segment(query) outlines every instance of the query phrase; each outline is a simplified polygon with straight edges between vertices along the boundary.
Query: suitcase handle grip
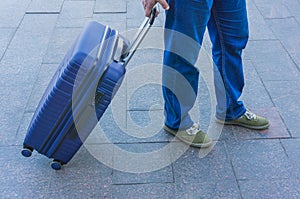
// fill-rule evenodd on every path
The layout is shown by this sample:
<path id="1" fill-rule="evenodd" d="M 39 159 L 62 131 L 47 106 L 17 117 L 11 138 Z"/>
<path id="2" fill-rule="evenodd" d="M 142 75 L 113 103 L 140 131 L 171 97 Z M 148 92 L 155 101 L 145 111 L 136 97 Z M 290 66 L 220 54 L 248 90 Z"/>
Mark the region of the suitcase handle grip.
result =
<path id="1" fill-rule="evenodd" d="M 125 67 L 131 59 L 137 49 L 153 24 L 155 20 L 157 11 L 157 6 L 156 4 L 152 10 L 151 15 L 149 18 L 147 16 L 139 28 L 134 38 L 128 47 L 124 54 L 125 55 L 123 59 L 124 65 Z"/>
<path id="2" fill-rule="evenodd" d="M 152 26 L 155 20 L 157 11 L 157 6 L 155 6 L 152 10 L 149 22 L 150 25 Z"/>

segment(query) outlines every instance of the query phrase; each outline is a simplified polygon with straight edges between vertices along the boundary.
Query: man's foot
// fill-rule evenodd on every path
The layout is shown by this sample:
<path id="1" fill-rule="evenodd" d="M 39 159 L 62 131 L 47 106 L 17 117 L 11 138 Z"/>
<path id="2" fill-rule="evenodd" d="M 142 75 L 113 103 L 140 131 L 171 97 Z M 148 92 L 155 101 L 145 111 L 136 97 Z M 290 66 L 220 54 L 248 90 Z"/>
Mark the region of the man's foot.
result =
<path id="1" fill-rule="evenodd" d="M 194 124 L 193 126 L 189 128 L 190 129 L 176 131 L 171 129 L 165 125 L 163 127 L 165 131 L 175 136 L 182 141 L 191 146 L 196 147 L 206 148 L 210 146 L 212 143 L 212 141 L 207 134 L 200 130 L 198 124 Z"/>
<path id="2" fill-rule="evenodd" d="M 251 129 L 260 130 L 267 129 L 269 126 L 269 122 L 266 118 L 259 116 L 247 110 L 246 113 L 239 118 L 235 120 L 224 121 L 217 119 L 215 120 L 219 123 L 224 124 L 237 125 Z"/>

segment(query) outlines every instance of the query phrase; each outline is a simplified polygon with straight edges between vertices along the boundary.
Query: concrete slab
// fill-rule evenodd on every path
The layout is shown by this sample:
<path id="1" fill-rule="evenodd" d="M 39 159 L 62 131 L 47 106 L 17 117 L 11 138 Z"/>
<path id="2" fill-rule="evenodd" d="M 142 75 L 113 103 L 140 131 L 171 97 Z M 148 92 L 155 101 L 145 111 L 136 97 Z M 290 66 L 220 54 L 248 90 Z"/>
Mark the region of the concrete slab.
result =
<path id="1" fill-rule="evenodd" d="M 290 17 L 292 16 L 288 9 L 286 5 L 283 1 L 279 0 L 271 1 L 272 0 L 263 1 L 253 0 L 255 4 L 258 8 L 264 17 L 265 18 L 283 18 Z"/>
<path id="2" fill-rule="evenodd" d="M 244 60 L 244 68 L 245 84 L 241 98 L 247 108 L 252 109 L 252 108 L 261 109 L 259 108 L 273 107 L 273 103 L 270 97 L 267 92 L 263 82 L 258 72 L 256 72 L 261 70 L 256 68 L 254 65 L 251 60 Z M 266 67 L 263 64 L 262 67 Z"/>
<path id="3" fill-rule="evenodd" d="M 278 19 L 268 20 L 267 22 L 269 26 L 273 31 L 276 36 L 281 42 L 291 57 L 292 59 L 298 67 L 299 71 L 300 69 L 300 41 L 299 37 L 300 27 L 299 23 L 294 19 L 296 18 L 287 18 L 285 19 Z"/>
<path id="4" fill-rule="evenodd" d="M 32 92 L 26 108 L 26 111 L 29 112 L 34 112 L 40 100 L 44 93 L 44 92 L 48 85 L 51 79 L 55 73 L 58 67 L 58 65 L 56 64 L 42 64 L 38 73 L 37 78 L 34 84 Z"/>
<path id="5" fill-rule="evenodd" d="M 298 137 L 297 139 L 281 140 L 282 144 L 287 154 L 288 158 L 289 161 L 292 167 L 292 175 L 297 177 L 299 179 L 300 174 L 299 161 L 300 145 L 299 146 L 300 140 Z M 297 189 L 299 191 L 295 185 L 293 188 Z"/>
<path id="6" fill-rule="evenodd" d="M 113 183 L 116 184 L 127 184 L 163 182 L 173 182 L 173 170 L 172 170 L 170 154 L 168 149 L 169 143 L 134 143 L 132 144 L 119 144 L 115 145 L 114 150 L 114 162 Z"/>
<path id="7" fill-rule="evenodd" d="M 274 34 L 270 28 L 266 23 L 263 16 L 252 1 L 248 1 L 246 2 L 250 2 L 248 8 L 248 18 L 250 38 L 248 39 L 253 40 L 257 40 L 272 39 L 276 39 L 276 36 L 275 38 Z"/>
<path id="8" fill-rule="evenodd" d="M 276 179 L 274 180 L 247 180 L 239 181 L 241 192 L 242 197 L 246 199 L 263 198 L 298 198 L 300 195 L 299 188 L 297 185 L 300 181 L 296 179 Z"/>
<path id="9" fill-rule="evenodd" d="M 108 3 L 104 0 L 96 0 L 95 9 L 94 8 L 94 13 L 126 13 L 127 11 L 127 1 L 121 0 L 112 0 Z"/>
<path id="10" fill-rule="evenodd" d="M 236 178 L 239 180 L 249 180 L 260 179 L 264 180 L 277 179 L 286 179 L 291 177 L 291 170 L 288 159 L 281 144 L 280 144 L 279 140 L 255 140 L 243 141 L 239 140 L 235 142 L 226 142 L 228 154 L 234 170 Z"/>
<path id="11" fill-rule="evenodd" d="M 20 24 L 23 19 L 24 16 L 27 8 L 29 5 L 31 1 L 29 0 L 20 1 L 16 0 L 2 0 L 0 4 L 0 28 L 4 28 L 2 27 L 9 28 L 15 28 L 19 27 Z"/>
<path id="12" fill-rule="evenodd" d="M 245 58 L 251 60 L 255 67 L 258 73 L 263 81 L 272 80 L 295 80 L 299 79 L 299 71 L 294 62 L 290 58 L 290 56 L 280 42 L 276 40 L 266 40 L 262 41 L 250 41 L 248 46 L 245 52 Z"/>
<path id="13" fill-rule="evenodd" d="M 94 14 L 92 19 L 100 23 L 108 26 L 119 31 L 120 34 L 124 34 L 125 31 L 126 33 L 126 13 L 106 13 L 102 14 Z"/>
<path id="14" fill-rule="evenodd" d="M 43 58 L 43 63 L 48 64 L 57 64 L 61 63 L 61 62 L 68 51 L 71 47 L 75 40 L 79 34 L 81 32 L 82 28 L 56 28 L 53 33 L 51 38 L 50 39 L 48 47 L 46 53 Z"/>
<path id="15" fill-rule="evenodd" d="M 30 4 L 26 11 L 27 14 L 59 14 L 61 10 L 64 0 L 56 0 L 52 1 L 42 0 L 32 0 Z"/>
<path id="16" fill-rule="evenodd" d="M 1 94 L 0 101 L 1 99 L 0 107 L 1 111 L 0 116 L 0 123 L 1 127 L 0 136 L 1 137 L 0 142 L 0 146 L 5 146 L 14 144 L 14 141 L 22 119 L 24 112 L 24 105 L 26 104 L 31 91 L 31 87 L 28 87 L 22 90 L 14 90 L 14 87 L 0 87 L 1 89 Z"/>
<path id="17" fill-rule="evenodd" d="M 298 114 L 300 110 L 299 103 L 300 105 L 299 94 L 300 82 L 298 81 L 269 81 L 271 82 L 266 82 L 266 86 L 284 122 L 292 136 L 293 137 L 298 137 L 300 136 L 299 131 L 299 124 L 300 120 L 299 119 Z"/>
<path id="18" fill-rule="evenodd" d="M 112 192 L 112 198 L 141 198 L 150 198 L 150 197 L 154 199 L 166 198 L 170 198 L 170 199 L 175 197 L 174 190 L 175 190 L 174 185 L 175 184 L 165 183 L 154 183 L 152 184 L 143 184 L 123 185 L 113 185 Z"/>
<path id="19" fill-rule="evenodd" d="M 22 87 L 26 87 L 34 81 L 39 70 L 40 65 L 47 48 L 49 40 L 57 19 L 57 15 L 26 15 L 20 27 L 17 31 L 0 63 L 1 81 L 1 85 L 9 86 Z"/>
<path id="20" fill-rule="evenodd" d="M 128 66 L 126 78 L 109 108 L 85 144 L 70 162 L 59 171 L 53 171 L 50 167 L 51 160 L 36 152 L 29 159 L 21 156 L 22 143 L 29 123 L 42 93 L 52 75 L 86 22 L 92 20 L 99 21 L 119 30 L 131 41 L 145 16 L 140 0 L 119 1 L 85 0 L 57 0 L 53 1 L 37 0 L 0 0 L 0 160 L 2 164 L 0 171 L 0 198 L 165 198 L 285 198 L 298 198 L 300 193 L 298 186 L 300 173 L 299 168 L 299 94 L 299 80 L 298 37 L 300 17 L 299 0 L 269 0 L 265 1 L 247 0 L 250 28 L 250 40 L 244 56 L 246 86 L 242 98 L 247 106 L 256 113 L 266 116 L 270 119 L 271 125 L 267 131 L 256 131 L 234 126 L 221 126 L 213 121 L 213 112 L 211 100 L 215 97 L 208 92 L 207 78 L 212 81 L 211 64 L 211 45 L 206 32 L 203 48 L 207 56 L 207 60 L 200 60 L 201 75 L 198 100 L 196 106 L 196 117 L 205 131 L 210 124 L 209 133 L 214 140 L 213 147 L 206 149 L 195 149 L 188 146 L 162 130 L 163 118 L 163 103 L 160 89 L 161 79 L 162 54 L 164 46 L 163 33 L 164 14 L 162 10 L 153 27 Z M 156 167 L 147 168 L 149 164 Z M 149 158 L 154 152 L 155 156 Z"/>
<path id="21" fill-rule="evenodd" d="M 65 1 L 63 4 L 61 12 L 56 26 L 59 27 L 78 28 L 82 28 L 86 23 L 92 19 L 94 6 L 95 6 L 95 2 L 93 1 Z"/>
<path id="22" fill-rule="evenodd" d="M 174 157 L 178 157 L 178 153 L 182 153 L 184 149 L 185 151 L 185 146 L 180 143 L 174 143 L 174 147 L 172 148 L 171 153 L 172 157 L 176 159 L 176 160 L 173 164 L 175 182 L 180 183 L 195 183 L 212 182 L 225 181 L 234 178 L 234 174 L 231 165 L 230 161 L 227 157 L 225 149 L 224 142 L 218 142 L 210 152 L 209 154 L 204 157 L 201 156 L 202 152 L 198 149 L 192 148 L 187 149 L 185 153 L 177 159 Z"/>
<path id="23" fill-rule="evenodd" d="M 205 181 L 197 183 L 180 183 L 176 184 L 176 197 L 179 198 L 196 198 L 200 197 L 207 198 L 237 198 L 235 199 L 241 198 L 239 191 L 239 189 L 236 181 L 234 180 L 227 180 L 223 181 L 224 180 L 217 182 Z M 201 168 L 198 169 L 201 170 Z"/>
<path id="24" fill-rule="evenodd" d="M 0 28 L 0 60 L 1 60 L 11 40 L 12 39 L 15 32 L 15 29 L 13 28 Z"/>

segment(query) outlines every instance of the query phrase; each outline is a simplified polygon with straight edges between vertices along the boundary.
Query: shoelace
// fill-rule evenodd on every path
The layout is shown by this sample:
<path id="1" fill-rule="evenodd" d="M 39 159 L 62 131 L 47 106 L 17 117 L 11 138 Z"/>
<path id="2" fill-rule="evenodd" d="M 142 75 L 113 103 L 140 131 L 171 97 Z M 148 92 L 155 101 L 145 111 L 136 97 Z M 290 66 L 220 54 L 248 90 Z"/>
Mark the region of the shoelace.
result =
<path id="1" fill-rule="evenodd" d="M 191 135 L 195 135 L 199 132 L 199 128 L 198 124 L 194 123 L 196 124 L 191 125 L 193 126 L 191 127 L 190 128 L 186 130 L 187 134 L 193 136 Z"/>
<path id="2" fill-rule="evenodd" d="M 248 120 L 256 120 L 257 118 L 256 114 L 253 113 L 248 110 L 247 110 L 245 114 L 244 114 Z"/>

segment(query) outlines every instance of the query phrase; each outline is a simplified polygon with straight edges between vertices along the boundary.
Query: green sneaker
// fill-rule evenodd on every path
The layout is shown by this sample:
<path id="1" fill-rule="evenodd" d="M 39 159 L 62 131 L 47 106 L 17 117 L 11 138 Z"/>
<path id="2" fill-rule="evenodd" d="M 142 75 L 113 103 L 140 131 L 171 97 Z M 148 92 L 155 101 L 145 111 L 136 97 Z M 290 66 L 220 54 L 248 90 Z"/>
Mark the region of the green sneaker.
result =
<path id="1" fill-rule="evenodd" d="M 251 129 L 260 130 L 267 129 L 269 126 L 269 121 L 265 118 L 257 115 L 247 110 L 246 113 L 239 118 L 235 120 L 225 121 L 221 121 L 223 120 L 216 119 L 217 122 L 223 124 L 237 125 Z"/>
<path id="2" fill-rule="evenodd" d="M 209 147 L 212 143 L 212 141 L 207 134 L 200 130 L 198 124 L 193 124 L 193 126 L 188 129 L 184 130 L 176 131 L 171 129 L 166 126 L 163 127 L 165 131 L 175 136 L 182 141 L 187 144 L 194 147 L 198 147 L 205 148 Z"/>

